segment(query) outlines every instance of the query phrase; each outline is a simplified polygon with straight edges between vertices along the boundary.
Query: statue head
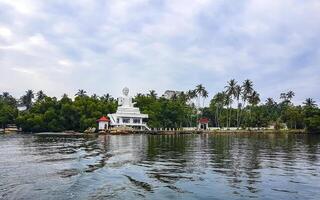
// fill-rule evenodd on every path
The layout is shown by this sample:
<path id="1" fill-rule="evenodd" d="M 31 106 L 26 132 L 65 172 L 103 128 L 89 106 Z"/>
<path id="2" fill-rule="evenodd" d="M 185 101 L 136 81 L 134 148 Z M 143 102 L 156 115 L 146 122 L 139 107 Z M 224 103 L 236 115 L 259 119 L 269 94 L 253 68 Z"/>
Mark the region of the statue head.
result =
<path id="1" fill-rule="evenodd" d="M 123 88 L 122 92 L 124 96 L 128 96 L 129 92 L 129 88 L 125 87 L 126 88 Z"/>

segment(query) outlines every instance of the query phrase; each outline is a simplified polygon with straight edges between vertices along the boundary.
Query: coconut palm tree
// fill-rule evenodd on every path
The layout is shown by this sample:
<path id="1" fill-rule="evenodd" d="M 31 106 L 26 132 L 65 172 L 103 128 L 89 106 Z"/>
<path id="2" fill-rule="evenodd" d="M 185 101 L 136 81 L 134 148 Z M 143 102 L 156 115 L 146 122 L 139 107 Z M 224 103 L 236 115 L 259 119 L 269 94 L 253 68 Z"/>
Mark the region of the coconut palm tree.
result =
<path id="1" fill-rule="evenodd" d="M 39 91 L 38 91 L 36 95 L 37 97 L 37 101 L 42 101 L 46 96 L 46 94 L 41 90 Z"/>
<path id="2" fill-rule="evenodd" d="M 229 118 L 228 123 L 229 127 L 231 123 L 231 113 L 232 115 L 231 110 L 232 112 L 231 108 L 232 108 L 233 97 L 236 97 L 237 93 L 237 81 L 236 83 L 235 79 L 231 79 L 228 83 L 228 84 L 229 85 L 225 86 L 226 90 L 226 94 L 228 95 L 228 98 L 227 98 L 229 103 L 228 107 L 229 111 L 228 110 L 229 114 Z M 231 99 L 230 101 L 229 99 L 230 97 Z"/>
<path id="3" fill-rule="evenodd" d="M 235 95 L 236 91 L 236 87 L 237 83 L 235 80 L 236 79 L 230 79 L 232 80 L 228 81 L 228 85 L 226 87 L 225 85 L 226 91 L 226 93 L 231 96 Z"/>
<path id="4" fill-rule="evenodd" d="M 249 95 L 248 101 L 250 105 L 249 110 L 250 118 L 250 122 L 251 120 L 252 113 L 251 110 L 252 112 L 252 107 L 257 105 L 260 101 L 260 95 L 255 91 L 254 90 L 250 96 Z"/>
<path id="5" fill-rule="evenodd" d="M 197 98 L 198 102 L 197 115 L 197 122 L 199 118 L 198 114 L 201 114 L 202 116 L 202 113 L 200 109 L 200 104 L 201 98 L 205 98 L 204 95 L 208 96 L 208 92 L 206 91 L 204 86 L 202 84 L 198 84 L 200 85 L 197 85 L 195 91 Z"/>
<path id="6" fill-rule="evenodd" d="M 0 95 L 1 96 L 5 99 L 9 97 L 10 96 L 9 92 L 3 92 L 2 95 Z"/>
<path id="7" fill-rule="evenodd" d="M 220 121 L 219 117 L 221 113 L 223 107 L 225 103 L 225 97 L 226 95 L 224 91 L 223 92 L 219 92 L 213 97 L 212 102 L 215 106 L 215 113 L 216 123 L 217 127 L 220 127 Z"/>
<path id="8" fill-rule="evenodd" d="M 197 94 L 196 90 L 188 90 L 187 93 L 188 104 L 191 106 L 193 113 L 194 111 L 193 115 L 193 117 L 195 112 L 196 114 L 196 119 L 198 119 L 198 110 L 195 104 L 194 100 L 197 96 Z M 190 115 L 190 127 L 192 123 L 192 115 Z"/>
<path id="9" fill-rule="evenodd" d="M 202 95 L 203 91 L 204 90 L 205 90 L 204 86 L 202 84 L 198 84 L 200 85 L 197 85 L 195 90 L 198 100 L 198 108 L 200 108 L 200 99 Z"/>
<path id="10" fill-rule="evenodd" d="M 34 94 L 32 90 L 27 90 L 25 96 L 24 94 L 21 98 L 21 101 L 22 105 L 26 106 L 26 109 L 29 110 L 31 108 L 32 104 L 32 99 L 34 98 Z"/>
<path id="11" fill-rule="evenodd" d="M 157 94 L 155 90 L 150 90 L 148 96 L 149 96 L 155 99 L 157 98 Z"/>
<path id="12" fill-rule="evenodd" d="M 145 96 L 141 93 L 137 93 L 136 97 L 139 97 L 137 98 L 142 97 Z"/>
<path id="13" fill-rule="evenodd" d="M 246 79 L 243 83 L 241 87 L 242 87 L 242 105 L 243 109 L 240 112 L 239 123 L 241 127 L 241 122 L 242 112 L 245 108 L 250 96 L 253 91 L 253 84 L 251 80 L 250 79 Z"/>
<path id="14" fill-rule="evenodd" d="M 108 93 L 106 94 L 104 94 L 101 98 L 106 101 L 110 101 L 109 100 L 111 97 L 112 96 Z"/>
<path id="15" fill-rule="evenodd" d="M 265 105 L 269 107 L 270 107 L 275 105 L 275 100 L 274 102 L 273 98 L 267 98 Z"/>
<path id="16" fill-rule="evenodd" d="M 242 88 L 243 90 L 243 96 L 245 100 L 249 100 L 247 98 L 250 96 L 253 91 L 253 84 L 251 80 L 247 79 L 243 82 Z"/>
<path id="17" fill-rule="evenodd" d="M 280 99 L 284 100 L 282 101 L 287 101 L 287 94 L 285 93 L 281 93 L 280 95 Z"/>
<path id="18" fill-rule="evenodd" d="M 178 98 L 183 102 L 187 102 L 188 98 L 187 94 L 185 92 L 181 92 L 178 94 Z"/>
<path id="19" fill-rule="evenodd" d="M 0 100 L 2 99 L 7 102 L 11 105 L 16 106 L 17 104 L 17 100 L 11 95 L 7 92 L 3 92 L 1 96 L 0 94 Z"/>
<path id="20" fill-rule="evenodd" d="M 242 90 L 242 87 L 240 85 L 236 85 L 235 88 L 235 92 L 234 96 L 237 101 L 237 117 L 236 115 L 237 123 L 237 128 L 239 128 L 240 124 L 240 118 L 239 120 L 240 116 L 239 117 L 242 105 L 240 102 L 240 98 Z"/>
<path id="21" fill-rule="evenodd" d="M 207 97 L 208 99 L 208 95 L 209 95 L 207 91 L 204 89 L 202 93 L 203 102 L 201 103 L 203 103 L 202 107 L 204 108 L 204 102 Z"/>
<path id="22" fill-rule="evenodd" d="M 214 98 L 216 103 L 217 103 L 216 108 L 216 112 L 217 126 L 220 127 L 220 122 L 219 117 L 221 114 L 223 107 L 225 103 L 226 94 L 223 90 L 222 92 L 218 92 L 215 96 Z"/>
<path id="23" fill-rule="evenodd" d="M 197 97 L 196 91 L 194 90 L 188 90 L 187 93 L 187 99 L 192 102 L 193 99 Z"/>
<path id="24" fill-rule="evenodd" d="M 291 100 L 295 95 L 296 94 L 292 91 L 288 91 L 290 92 L 287 92 L 286 96 L 287 96 L 288 101 L 292 101 Z"/>
<path id="25" fill-rule="evenodd" d="M 85 90 L 81 89 L 79 89 L 77 93 L 74 95 L 78 97 L 83 97 L 88 96 L 86 94 L 87 92 Z"/>
<path id="26" fill-rule="evenodd" d="M 100 97 L 98 95 L 94 93 L 91 97 L 92 99 L 96 100 Z"/>
<path id="27" fill-rule="evenodd" d="M 307 98 L 304 103 L 303 101 L 304 106 L 305 104 L 305 107 L 313 108 L 317 106 L 316 102 L 311 98 Z"/>
<path id="28" fill-rule="evenodd" d="M 225 93 L 224 98 L 224 105 L 227 106 L 228 110 L 227 108 L 227 120 L 226 125 L 229 129 L 230 125 L 230 124 L 231 119 L 230 121 L 231 117 L 230 119 L 231 112 L 229 115 L 229 111 L 231 106 L 229 106 L 233 103 L 233 99 L 231 95 L 227 93 Z"/>
<path id="29" fill-rule="evenodd" d="M 249 98 L 249 103 L 253 106 L 257 105 L 260 101 L 260 95 L 255 91 L 254 90 Z"/>

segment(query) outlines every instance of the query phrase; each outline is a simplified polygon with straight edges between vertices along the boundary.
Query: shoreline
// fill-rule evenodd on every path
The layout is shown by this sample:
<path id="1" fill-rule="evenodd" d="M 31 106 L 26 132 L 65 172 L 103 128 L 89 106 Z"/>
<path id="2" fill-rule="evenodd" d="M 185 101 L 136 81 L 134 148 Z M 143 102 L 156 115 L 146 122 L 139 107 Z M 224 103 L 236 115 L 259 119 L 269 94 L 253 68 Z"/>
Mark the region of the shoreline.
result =
<path id="1" fill-rule="evenodd" d="M 303 129 L 299 129 L 295 130 L 277 130 L 279 131 L 273 130 L 173 130 L 151 131 L 129 131 L 113 133 L 108 132 L 100 133 L 90 133 L 76 132 L 72 133 L 61 131 L 63 132 L 43 132 L 37 133 L 19 132 L 19 134 L 28 134 L 37 136 L 48 137 L 93 137 L 101 135 L 133 135 L 137 134 L 152 135 L 190 135 L 213 134 L 228 134 L 232 135 L 237 134 L 248 134 L 252 135 L 267 134 L 317 134 L 319 133 L 315 133 L 309 132 Z M 18 132 L 16 133 L 4 134 L 2 135 L 6 135 L 17 134 Z"/>
<path id="2" fill-rule="evenodd" d="M 141 134 L 160 135 L 174 135 L 193 134 L 312 134 L 314 133 L 310 133 L 303 129 L 298 129 L 296 130 L 248 130 L 187 130 L 163 131 L 165 130 L 159 131 L 134 131 L 128 134 Z"/>

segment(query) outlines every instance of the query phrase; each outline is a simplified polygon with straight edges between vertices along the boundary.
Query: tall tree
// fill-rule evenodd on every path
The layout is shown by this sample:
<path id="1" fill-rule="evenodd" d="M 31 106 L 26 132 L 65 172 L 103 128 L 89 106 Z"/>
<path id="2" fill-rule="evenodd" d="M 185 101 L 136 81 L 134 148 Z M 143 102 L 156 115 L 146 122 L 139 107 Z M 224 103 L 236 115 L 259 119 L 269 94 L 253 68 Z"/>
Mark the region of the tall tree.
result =
<path id="1" fill-rule="evenodd" d="M 204 103 L 206 98 L 208 98 L 208 94 L 209 95 L 207 91 L 204 89 L 202 93 L 202 99 L 203 97 L 202 101 L 203 99 L 202 105 L 203 103 L 202 107 L 204 108 L 205 107 Z"/>
<path id="2" fill-rule="evenodd" d="M 286 95 L 288 100 L 291 101 L 291 100 L 295 95 L 295 93 L 294 92 L 290 90 Z"/>
<path id="3" fill-rule="evenodd" d="M 197 115 L 202 113 L 201 111 L 200 104 L 201 98 L 205 98 L 204 95 L 208 95 L 208 93 L 205 88 L 202 84 L 200 84 L 196 86 L 195 92 L 197 96 L 198 102 L 198 111 Z M 198 116 L 197 119 L 198 121 Z"/>
<path id="4" fill-rule="evenodd" d="M 195 90 L 198 100 L 198 109 L 200 109 L 200 99 L 202 96 L 203 90 L 205 90 L 204 86 L 202 84 L 198 84 L 200 85 L 197 85 Z"/>
<path id="5" fill-rule="evenodd" d="M 237 101 L 237 114 L 236 118 L 237 122 L 237 128 L 241 127 L 240 126 L 240 114 L 242 106 L 242 104 L 240 102 L 240 98 L 242 91 L 242 87 L 240 85 L 236 85 L 235 88 L 235 92 L 234 96 Z"/>
<path id="6" fill-rule="evenodd" d="M 225 99 L 224 105 L 227 106 L 227 114 L 226 121 L 226 125 L 229 129 L 230 125 L 230 115 L 229 111 L 230 113 L 230 108 L 231 108 L 230 106 L 233 102 L 232 96 L 229 94 L 225 93 L 224 97 L 225 97 L 224 101 Z"/>
<path id="7" fill-rule="evenodd" d="M 78 97 L 83 97 L 88 96 L 86 94 L 88 93 L 84 90 L 83 89 L 79 89 L 77 93 L 74 95 Z"/>
<path id="8" fill-rule="evenodd" d="M 157 98 L 157 94 L 155 90 L 150 90 L 148 95 L 153 98 Z"/>
<path id="9" fill-rule="evenodd" d="M 252 107 L 257 106 L 260 101 L 260 95 L 255 91 L 253 91 L 251 95 L 249 97 L 248 101 L 250 105 L 249 111 L 250 117 L 250 123 L 252 122 Z M 249 124 L 252 126 L 254 124 Z"/>
<path id="10" fill-rule="evenodd" d="M 243 83 L 242 86 L 242 102 L 243 100 L 242 106 L 243 108 L 240 113 L 240 117 L 239 122 L 240 120 L 240 125 L 241 127 L 242 115 L 242 111 L 246 108 L 246 104 L 249 99 L 249 98 L 253 91 L 253 83 L 250 79 L 246 79 Z"/>
<path id="11" fill-rule="evenodd" d="M 232 80 L 228 81 L 228 85 L 226 86 L 225 86 L 229 105 L 228 104 L 229 113 L 228 126 L 229 128 L 231 124 L 232 110 L 232 102 L 233 102 L 232 100 L 235 96 L 236 98 L 237 92 L 237 88 L 236 90 L 237 82 L 236 83 L 235 79 L 230 79 Z"/>
<path id="12" fill-rule="evenodd" d="M 214 96 L 212 100 L 211 99 L 211 103 L 210 105 L 215 109 L 215 113 L 216 125 L 217 127 L 221 127 L 220 121 L 220 117 L 222 112 L 223 107 L 225 103 L 225 97 L 226 95 L 224 91 L 220 92 L 219 92 L 215 95 Z"/>
<path id="13" fill-rule="evenodd" d="M 39 91 L 38 91 L 36 95 L 37 97 L 37 101 L 42 101 L 46 96 L 46 94 L 41 90 Z"/>
<path id="14" fill-rule="evenodd" d="M 28 111 L 31 107 L 33 103 L 32 101 L 34 97 L 34 94 L 32 90 L 28 90 L 27 89 L 26 94 L 21 97 L 21 101 L 22 105 L 26 106 L 26 108 Z"/>
<path id="15" fill-rule="evenodd" d="M 3 92 L 1 96 L 0 94 L 0 99 L 1 99 L 6 102 L 12 106 L 16 106 L 17 104 L 17 100 L 11 95 L 7 92 Z"/>
<path id="16" fill-rule="evenodd" d="M 270 107 L 275 105 L 276 104 L 274 100 L 274 99 L 269 97 L 268 99 L 267 97 L 266 104 L 269 108 Z"/>
<path id="17" fill-rule="evenodd" d="M 316 102 L 311 98 L 308 98 L 305 100 L 306 101 L 302 103 L 306 106 L 304 107 L 308 107 L 313 108 L 317 106 Z"/>

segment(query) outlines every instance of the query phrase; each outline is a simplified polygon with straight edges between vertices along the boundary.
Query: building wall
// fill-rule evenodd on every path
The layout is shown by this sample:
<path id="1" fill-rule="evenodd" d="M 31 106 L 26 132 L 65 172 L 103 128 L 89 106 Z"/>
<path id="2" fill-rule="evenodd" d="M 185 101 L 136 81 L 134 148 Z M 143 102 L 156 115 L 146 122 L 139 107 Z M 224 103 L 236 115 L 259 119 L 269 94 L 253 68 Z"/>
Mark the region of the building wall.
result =
<path id="1" fill-rule="evenodd" d="M 97 129 L 101 130 L 104 130 L 106 127 L 108 123 L 109 122 L 105 122 L 101 121 L 100 123 L 99 121 L 99 128 Z"/>

